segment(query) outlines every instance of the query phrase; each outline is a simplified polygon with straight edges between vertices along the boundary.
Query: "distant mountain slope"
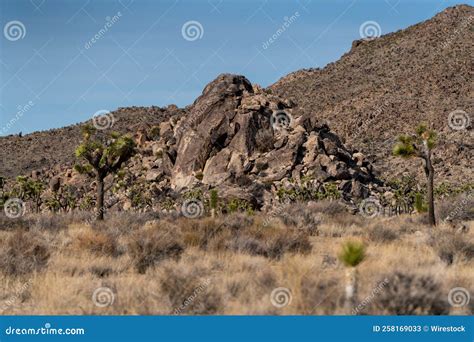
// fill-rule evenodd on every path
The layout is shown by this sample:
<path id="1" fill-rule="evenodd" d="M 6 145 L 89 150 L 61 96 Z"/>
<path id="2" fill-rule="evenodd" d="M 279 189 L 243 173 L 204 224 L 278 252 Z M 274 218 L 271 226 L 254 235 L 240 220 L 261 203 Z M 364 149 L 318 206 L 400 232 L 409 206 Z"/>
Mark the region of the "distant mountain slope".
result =
<path id="1" fill-rule="evenodd" d="M 0 175 L 10 177 L 28 174 L 34 170 L 48 169 L 56 167 L 69 167 L 75 162 L 74 151 L 81 139 L 81 127 L 85 124 L 82 123 L 62 128 L 39 132 L 37 132 L 20 137 L 17 135 L 12 135 L 5 137 L 0 137 L 0 158 L 2 162 L 0 165 Z M 152 107 L 138 107 L 120 108 L 116 111 L 110 112 L 113 117 L 114 122 L 111 129 L 116 131 L 123 132 L 135 133 L 139 127 L 156 125 L 174 115 L 181 115 L 185 111 L 174 106 L 170 106 L 166 108 Z"/>
<path id="2" fill-rule="evenodd" d="M 412 164 L 391 157 L 390 152 L 394 139 L 398 134 L 412 132 L 419 122 L 427 122 L 440 132 L 440 143 L 435 153 L 436 180 L 457 183 L 473 182 L 472 165 L 474 158 L 473 120 L 474 104 L 474 8 L 466 5 L 449 8 L 424 22 L 370 41 L 355 41 L 350 51 L 339 60 L 321 69 L 301 70 L 288 75 L 269 87 L 274 94 L 293 101 L 292 114 L 295 118 L 303 115 L 329 122 L 329 126 L 351 147 L 362 151 L 382 174 L 386 178 L 397 177 L 406 172 L 421 171 Z M 80 139 L 80 124 L 67 127 L 21 136 L 0 137 L 0 175 L 10 177 L 40 169 L 71 166 L 74 161 L 74 150 Z M 166 108 L 152 107 L 138 107 L 122 108 L 112 113 L 115 119 L 114 130 L 135 133 L 140 125 L 153 126 L 174 115 L 181 116 L 192 111 L 194 104 L 182 110 L 172 105 Z M 455 110 L 463 110 L 471 120 L 471 125 L 463 130 L 452 130 L 448 124 L 448 115 Z"/>
<path id="3" fill-rule="evenodd" d="M 440 131 L 441 144 L 437 153 L 438 159 L 444 162 L 438 166 L 439 177 L 447 180 L 458 181 L 469 178 L 472 182 L 473 139 L 472 130 L 472 117 L 474 105 L 474 7 L 461 5 L 445 10 L 429 20 L 400 31 L 386 35 L 371 41 L 355 40 L 351 50 L 335 63 L 331 63 L 323 69 L 314 69 L 297 71 L 284 77 L 269 88 L 278 95 L 289 98 L 298 104 L 296 115 L 309 114 L 328 121 L 331 128 L 351 145 L 365 152 L 370 151 L 379 155 L 378 166 L 387 171 L 403 171 L 405 165 L 388 157 L 392 138 L 402 132 L 411 132 L 422 121 L 433 124 L 434 128 Z M 455 131 L 448 126 L 448 115 L 455 110 L 462 110 L 471 115 L 471 130 Z"/>

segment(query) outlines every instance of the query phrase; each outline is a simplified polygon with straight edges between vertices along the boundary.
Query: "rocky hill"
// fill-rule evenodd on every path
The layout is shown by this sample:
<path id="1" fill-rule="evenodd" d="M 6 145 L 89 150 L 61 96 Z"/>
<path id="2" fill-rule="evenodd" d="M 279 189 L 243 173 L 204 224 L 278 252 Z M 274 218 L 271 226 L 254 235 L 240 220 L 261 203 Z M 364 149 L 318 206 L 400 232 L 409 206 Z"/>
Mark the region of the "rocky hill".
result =
<path id="1" fill-rule="evenodd" d="M 263 208 L 277 201 L 341 197 L 349 202 L 390 192 L 382 180 L 420 171 L 415 162 L 409 163 L 390 157 L 391 148 L 398 133 L 412 132 L 419 122 L 426 122 L 439 131 L 439 145 L 435 154 L 436 181 L 458 184 L 472 183 L 473 133 L 469 115 L 473 112 L 473 75 L 474 9 L 469 6 L 457 6 L 446 10 L 428 21 L 376 39 L 355 41 L 351 50 L 338 61 L 322 69 L 301 70 L 286 76 L 266 90 L 254 85 L 243 76 L 223 74 L 205 87 L 201 96 L 191 105 L 183 109 L 175 107 L 121 108 L 96 124 L 108 126 L 103 132 L 118 131 L 134 134 L 139 151 L 115 180 L 115 189 L 108 201 L 120 208 L 161 209 L 190 191 L 195 198 L 215 187 L 222 199 L 235 205 Z M 73 170 L 74 150 L 81 140 L 80 129 L 85 123 L 58 129 L 21 136 L 0 137 L 0 176 L 30 175 L 52 185 L 47 196 L 55 198 L 62 194 L 85 208 L 94 198 L 94 182 Z M 451 120 L 453 111 L 461 120 Z"/>
<path id="2" fill-rule="evenodd" d="M 16 135 L 11 135 L 4 137 L 0 137 L 0 158 L 2 162 L 0 166 L 0 176 L 12 178 L 21 175 L 27 175 L 34 171 L 40 170 L 45 171 L 57 167 L 64 168 L 71 167 L 75 161 L 74 151 L 81 139 L 81 127 L 92 123 L 92 119 L 83 123 L 56 129 L 38 132 L 22 136 Z M 157 124 L 173 115 L 185 113 L 185 109 L 180 109 L 175 106 L 170 106 L 165 108 L 155 107 L 136 107 L 120 108 L 104 116 L 105 121 L 101 124 L 110 125 L 110 129 L 125 133 L 136 133 L 140 127 L 150 127 Z"/>
<path id="3" fill-rule="evenodd" d="M 135 137 L 137 152 L 119 174 L 106 177 L 107 199 L 108 205 L 120 210 L 161 210 L 175 208 L 189 199 L 193 201 L 189 210 L 203 211 L 204 203 L 209 204 L 211 190 L 216 190 L 223 209 L 249 210 L 274 208 L 278 203 L 300 200 L 313 200 L 325 198 L 341 198 L 352 204 L 371 195 L 378 195 L 388 190 L 377 177 L 372 165 L 364 159 L 364 154 L 347 149 L 329 127 L 314 117 L 302 116 L 296 118 L 292 117 L 293 103 L 280 97 L 273 95 L 239 75 L 223 74 L 207 85 L 200 97 L 183 113 L 177 110 L 169 119 L 151 127 L 140 127 Z M 94 202 L 96 182 L 67 165 L 59 165 L 52 169 L 36 170 L 31 173 L 32 178 L 50 186 L 42 196 L 41 209 L 52 209 L 91 208 Z M 99 134 L 113 131 L 109 128 Z"/>
<path id="4" fill-rule="evenodd" d="M 360 40 L 353 42 L 352 47 L 341 59 L 321 69 L 300 70 L 284 77 L 270 87 L 274 93 L 292 100 L 298 105 L 294 112 L 296 116 L 306 114 L 326 120 L 334 131 L 351 146 L 375 155 L 375 165 L 387 176 L 401 174 L 406 170 L 406 163 L 389 157 L 394 137 L 401 133 L 410 133 L 421 121 L 432 125 L 440 134 L 440 145 L 436 152 L 437 180 L 457 183 L 472 179 L 473 141 L 474 83 L 474 6 L 460 5 L 445 10 L 429 20 L 399 31 L 371 40 Z M 459 130 L 454 130 L 448 125 L 450 114 L 457 110 L 456 114 L 465 120 L 469 117 L 471 125 Z"/>

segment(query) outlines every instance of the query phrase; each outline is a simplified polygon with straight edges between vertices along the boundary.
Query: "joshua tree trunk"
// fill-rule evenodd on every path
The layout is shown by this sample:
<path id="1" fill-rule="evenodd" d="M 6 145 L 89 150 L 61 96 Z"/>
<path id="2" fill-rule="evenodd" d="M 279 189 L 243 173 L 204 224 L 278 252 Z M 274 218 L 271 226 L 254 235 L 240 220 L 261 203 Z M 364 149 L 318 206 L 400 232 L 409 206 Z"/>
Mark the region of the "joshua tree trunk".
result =
<path id="1" fill-rule="evenodd" d="M 97 179 L 97 199 L 96 208 L 97 212 L 96 217 L 97 220 L 103 220 L 104 218 L 104 177 L 98 174 Z"/>
<path id="2" fill-rule="evenodd" d="M 428 220 L 430 225 L 432 226 L 436 225 L 434 206 L 434 169 L 432 165 L 431 158 L 431 154 L 432 153 L 428 152 L 425 159 L 425 172 L 427 179 L 427 190 L 428 212 Z"/>
<path id="3" fill-rule="evenodd" d="M 346 269 L 346 274 L 345 305 L 345 314 L 349 315 L 353 314 L 356 307 L 357 297 L 357 269 L 354 267 L 350 267 Z"/>

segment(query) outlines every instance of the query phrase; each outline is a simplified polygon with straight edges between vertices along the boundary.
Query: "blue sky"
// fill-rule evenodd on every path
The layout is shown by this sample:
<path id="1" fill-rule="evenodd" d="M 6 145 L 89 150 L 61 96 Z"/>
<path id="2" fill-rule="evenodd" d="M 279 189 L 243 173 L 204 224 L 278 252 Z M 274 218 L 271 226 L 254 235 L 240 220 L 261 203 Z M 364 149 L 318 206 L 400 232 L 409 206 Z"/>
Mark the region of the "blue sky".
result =
<path id="1" fill-rule="evenodd" d="M 207 83 L 223 72 L 243 74 L 254 82 L 266 87 L 288 73 L 302 68 L 321 67 L 337 59 L 350 49 L 352 41 L 360 38 L 360 27 L 364 22 L 373 21 L 379 25 L 381 34 L 395 31 L 429 18 L 440 11 L 459 2 L 442 0 L 296 0 L 200 0 L 113 0 L 0 0 L 0 135 L 23 133 L 59 127 L 87 120 L 100 110 L 111 110 L 126 106 L 165 106 L 172 103 L 182 106 L 192 103 Z M 183 34 L 183 26 L 189 22 L 192 28 Z M 277 33 L 286 21 L 284 32 Z M 193 36 L 193 24 L 199 34 Z M 277 38 L 268 43 L 272 36 Z M 464 1 L 472 5 L 474 1 Z"/>

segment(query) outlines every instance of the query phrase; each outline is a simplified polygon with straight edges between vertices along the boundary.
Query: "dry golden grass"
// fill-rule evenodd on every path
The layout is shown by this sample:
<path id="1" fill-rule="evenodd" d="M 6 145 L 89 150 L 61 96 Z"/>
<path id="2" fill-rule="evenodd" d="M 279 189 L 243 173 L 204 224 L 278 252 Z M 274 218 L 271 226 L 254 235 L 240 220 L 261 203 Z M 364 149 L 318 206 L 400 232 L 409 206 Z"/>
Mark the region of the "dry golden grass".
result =
<path id="1" fill-rule="evenodd" d="M 23 227 L 24 232 L 0 227 L 0 265 L 0 314 L 91 314 L 95 315 L 208 314 L 236 314 L 315 315 L 344 313 L 345 268 L 337 258 L 343 242 L 355 239 L 363 241 L 367 248 L 367 257 L 358 267 L 358 304 L 366 300 L 359 314 L 385 314 L 406 313 L 408 302 L 417 303 L 416 314 L 428 314 L 441 305 L 442 314 L 473 314 L 472 302 L 461 308 L 453 308 L 447 301 L 450 288 L 463 287 L 473 294 L 474 274 L 474 221 L 464 223 L 469 229 L 457 233 L 450 225 L 441 224 L 435 228 L 431 238 L 427 226 L 418 223 L 419 219 L 413 216 L 368 219 L 344 213 L 329 216 L 322 212 L 314 213 L 317 220 L 310 217 L 299 218 L 297 210 L 292 212 L 292 222 L 278 217 L 269 218 L 259 214 L 249 217 L 239 214 L 215 218 L 190 219 L 170 217 L 152 220 L 134 219 L 121 220 L 116 213 L 102 224 L 91 226 L 74 219 L 62 219 L 54 226 Z M 396 294 L 390 284 L 374 295 L 374 289 L 387 277 L 406 291 Z M 272 295 L 278 287 L 287 289 L 281 306 Z M 410 280 L 396 274 L 406 275 Z"/>

